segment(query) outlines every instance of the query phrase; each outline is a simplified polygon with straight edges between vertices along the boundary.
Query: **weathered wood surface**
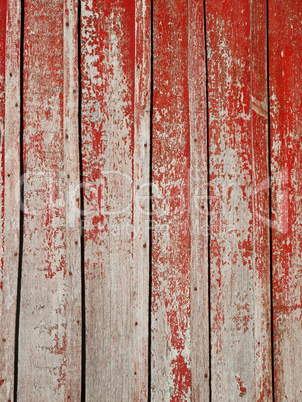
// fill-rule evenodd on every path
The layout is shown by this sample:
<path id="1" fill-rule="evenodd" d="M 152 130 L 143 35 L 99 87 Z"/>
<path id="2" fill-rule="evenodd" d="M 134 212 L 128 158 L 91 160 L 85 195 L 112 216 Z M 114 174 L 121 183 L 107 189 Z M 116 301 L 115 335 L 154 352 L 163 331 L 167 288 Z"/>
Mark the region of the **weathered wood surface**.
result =
<path id="1" fill-rule="evenodd" d="M 150 0 L 86 1 L 82 3 L 82 90 L 83 168 L 85 211 L 85 282 L 86 304 L 86 392 L 87 400 L 117 401 L 122 400 L 146 400 L 148 391 L 148 333 L 149 263 L 149 186 L 150 108 Z"/>
<path id="2" fill-rule="evenodd" d="M 302 339 L 301 322 L 301 136 L 302 104 L 301 87 L 302 11 L 300 0 L 204 1 L 192 0 L 53 0 L 0 0 L 0 390 L 0 400 L 19 401 L 97 401 L 206 401 L 211 400 L 292 401 L 301 400 Z M 22 206 L 20 184 L 24 179 L 24 202 Z M 81 237 L 81 218 L 85 227 Z"/>
<path id="3" fill-rule="evenodd" d="M 188 67 L 189 89 L 190 156 L 190 209 L 191 265 L 191 348 L 191 378 L 192 400 L 197 402 L 210 400 L 210 351 L 209 336 L 210 332 L 209 323 L 209 266 L 208 243 L 209 224 L 208 213 L 208 153 L 207 120 L 206 61 L 206 45 L 204 17 L 205 12 L 203 3 L 198 0 L 189 0 L 188 5 Z"/>
<path id="4" fill-rule="evenodd" d="M 250 103 L 252 107 L 251 115 L 252 149 L 252 183 L 253 193 L 252 197 L 253 217 L 253 253 L 254 275 L 254 323 L 254 344 L 255 350 L 254 354 L 255 364 L 255 400 L 260 401 L 269 401 L 273 399 L 272 351 L 271 298 L 271 270 L 270 217 L 269 140 L 268 99 L 268 67 L 267 52 L 268 48 L 267 37 L 267 0 L 252 0 L 251 5 L 251 97 Z"/>
<path id="5" fill-rule="evenodd" d="M 19 256 L 20 226 L 20 211 L 19 207 L 20 197 L 20 50 L 20 3 L 16 0 L 0 1 L 0 39 L 1 43 L 0 56 L 0 159 L 1 168 L 0 200 L 1 208 L 0 280 L 0 401 L 13 400 L 14 384 L 15 336 L 17 289 Z"/>
<path id="6" fill-rule="evenodd" d="M 81 386 L 81 283 L 80 220 L 79 197 L 80 188 L 78 140 L 78 122 L 77 21 L 77 2 L 70 0 L 56 0 L 51 2 L 27 0 L 24 7 L 24 116 L 24 234 L 20 321 L 18 395 L 21 400 L 80 400 Z"/>
<path id="7" fill-rule="evenodd" d="M 151 351 L 152 355 L 151 378 L 152 399 L 160 401 L 165 400 L 187 400 L 191 398 L 191 371 L 190 348 L 191 321 L 190 282 L 191 265 L 190 244 L 190 150 L 188 73 L 188 24 L 187 1 L 175 1 L 156 0 L 153 4 L 154 10 L 153 31 L 153 115 L 152 166 L 153 200 L 152 217 L 152 328 Z"/>
<path id="8" fill-rule="evenodd" d="M 302 379 L 301 375 L 302 359 L 301 314 L 302 310 L 301 301 L 302 266 L 301 252 L 302 206 L 302 150 L 301 146 L 302 102 L 301 90 L 302 68 L 301 58 L 302 52 L 302 5 L 300 0 L 292 0 L 285 2 L 277 0 L 269 0 L 269 62 L 270 84 L 271 128 L 272 204 L 273 286 L 274 359 L 275 375 L 275 389 L 276 401 L 297 401 L 302 399 Z"/>
<path id="9" fill-rule="evenodd" d="M 224 400 L 226 394 L 229 400 L 236 401 L 243 397 L 249 400 L 271 400 L 270 329 L 270 274 L 269 221 L 262 222 L 258 215 L 269 216 L 268 188 L 261 195 L 257 195 L 257 186 L 268 177 L 268 148 L 266 76 L 266 12 L 265 1 L 243 1 L 239 2 L 227 1 L 206 1 L 208 65 L 210 182 L 210 215 L 211 297 L 211 335 L 212 347 L 211 360 L 212 376 L 211 383 L 213 400 Z"/>

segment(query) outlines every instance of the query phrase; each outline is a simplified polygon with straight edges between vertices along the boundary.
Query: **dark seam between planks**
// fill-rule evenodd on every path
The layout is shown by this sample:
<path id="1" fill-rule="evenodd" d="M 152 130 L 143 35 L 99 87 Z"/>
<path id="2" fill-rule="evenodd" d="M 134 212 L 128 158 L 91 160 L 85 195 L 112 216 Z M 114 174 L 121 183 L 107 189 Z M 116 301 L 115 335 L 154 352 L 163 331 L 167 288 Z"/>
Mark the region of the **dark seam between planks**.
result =
<path id="1" fill-rule="evenodd" d="M 272 243 L 272 181 L 271 158 L 271 133 L 270 129 L 271 125 L 270 114 L 270 86 L 269 53 L 269 0 L 266 0 L 266 33 L 267 37 L 266 37 L 267 77 L 267 95 L 268 117 L 268 162 L 269 184 L 269 220 L 270 224 L 269 228 L 270 246 L 270 299 L 271 307 L 270 305 L 271 314 L 270 321 L 271 329 L 271 370 L 272 392 L 272 398 L 275 402 L 275 395 L 274 372 L 274 346 L 273 327 L 274 323 L 273 304 L 273 263 L 272 259 L 273 255 L 272 248 L 273 244 Z"/>
<path id="2" fill-rule="evenodd" d="M 23 78 L 24 68 L 24 0 L 21 0 L 20 32 L 20 141 L 19 139 L 20 147 L 20 152 L 19 156 L 20 160 L 20 209 L 19 232 L 19 250 L 18 271 L 17 288 L 16 311 L 15 336 L 15 349 L 14 372 L 14 388 L 13 392 L 14 396 L 14 401 L 17 402 L 18 392 L 18 370 L 19 348 L 20 322 L 21 297 L 22 275 L 23 250 L 24 232 L 24 158 L 23 143 L 24 135 L 23 112 L 24 108 L 23 104 L 24 100 L 23 94 L 24 82 Z"/>
<path id="3" fill-rule="evenodd" d="M 152 159 L 153 151 L 152 153 L 153 135 L 153 111 L 154 75 L 154 32 L 153 19 L 154 15 L 153 0 L 150 0 L 150 47 L 151 51 L 150 60 L 150 77 L 151 81 L 150 86 L 150 148 L 149 152 L 150 154 L 149 159 L 150 163 L 149 174 L 149 238 L 149 300 L 148 333 L 148 401 L 151 402 L 152 384 L 152 278 L 153 280 L 152 271 L 152 222 L 153 218 L 152 211 L 153 207 L 152 202 L 152 182 L 152 170 L 153 166 L 152 163 Z"/>
<path id="4" fill-rule="evenodd" d="M 210 225 L 211 225 L 210 194 L 210 150 L 209 127 L 209 102 L 208 79 L 208 58 L 207 35 L 206 12 L 206 0 L 203 0 L 204 22 L 204 33 L 205 55 L 205 82 L 206 96 L 207 130 L 207 199 L 208 217 L 207 228 L 208 250 L 208 310 L 209 342 L 209 401 L 212 402 L 212 395 L 211 382 L 212 378 L 211 355 L 211 253 L 210 255 L 211 248 Z"/>
<path id="5" fill-rule="evenodd" d="M 82 334 L 81 357 L 81 401 L 85 402 L 86 398 L 86 311 L 85 288 L 85 253 L 84 234 L 85 228 L 84 221 L 85 217 L 84 212 L 84 199 L 83 176 L 83 166 L 82 143 L 82 124 L 81 120 L 82 116 L 82 85 L 81 62 L 81 0 L 78 0 L 78 19 L 77 30 L 78 52 L 78 136 L 79 154 L 80 190 L 81 232 L 81 241 L 80 239 L 81 247 L 81 302 L 82 324 Z"/>

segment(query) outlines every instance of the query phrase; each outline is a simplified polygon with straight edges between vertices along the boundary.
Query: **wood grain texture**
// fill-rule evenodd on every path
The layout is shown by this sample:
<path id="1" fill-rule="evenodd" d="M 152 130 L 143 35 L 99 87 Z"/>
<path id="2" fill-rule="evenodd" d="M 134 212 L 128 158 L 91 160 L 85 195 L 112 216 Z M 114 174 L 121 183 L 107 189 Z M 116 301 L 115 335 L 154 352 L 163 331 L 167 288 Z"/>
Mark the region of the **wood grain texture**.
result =
<path id="1" fill-rule="evenodd" d="M 269 321 L 270 297 L 269 276 L 270 270 L 269 253 L 269 223 L 261 221 L 257 208 L 263 208 L 264 218 L 269 216 L 268 190 L 266 186 L 264 193 L 254 199 L 257 188 L 268 176 L 267 149 L 267 124 L 266 77 L 265 62 L 266 54 L 265 31 L 265 5 L 261 2 L 206 1 L 207 21 L 209 87 L 209 136 L 210 170 L 211 232 L 211 328 L 212 350 L 212 400 L 224 400 L 226 396 L 230 400 L 271 400 L 270 371 L 270 330 Z"/>
<path id="2" fill-rule="evenodd" d="M 82 115 L 83 139 L 83 169 L 85 216 L 86 343 L 87 347 L 86 396 L 88 400 L 147 400 L 148 311 L 149 269 L 149 163 L 150 129 L 149 124 L 150 102 L 150 2 L 145 0 L 92 1 L 84 0 L 82 4 L 82 24 L 81 29 L 83 110 Z"/>
<path id="3" fill-rule="evenodd" d="M 40 0 L 25 0 L 24 39 L 24 213 L 24 233 L 21 302 L 19 350 L 19 370 L 18 393 L 20 400 L 80 400 L 81 376 L 81 290 L 79 193 L 80 185 L 78 155 L 77 48 L 77 4 L 72 0 L 47 2 Z"/>
<path id="4" fill-rule="evenodd" d="M 195 0 L 189 0 L 188 5 L 188 61 L 190 129 L 190 209 L 191 225 L 190 229 L 191 245 L 191 359 L 192 401 L 206 401 L 210 399 L 210 371 L 209 318 L 209 312 L 208 227 L 208 164 L 207 155 L 208 151 L 207 134 L 207 112 L 205 34 L 203 1 Z"/>
<path id="5" fill-rule="evenodd" d="M 271 401 L 273 397 L 272 392 L 272 381 L 273 377 L 272 368 L 271 309 L 271 282 L 270 223 L 269 162 L 269 139 L 268 110 L 267 43 L 267 0 L 252 0 L 251 7 L 251 98 L 252 166 L 253 194 L 253 255 L 252 259 L 254 270 L 254 344 L 255 374 L 255 401 Z"/>
<path id="6" fill-rule="evenodd" d="M 133 401 L 144 401 L 148 400 L 149 319 L 149 292 L 150 258 L 149 254 L 150 248 L 150 189 L 150 114 L 151 92 L 151 0 L 136 0 L 135 9 L 135 77 L 134 110 L 134 163 L 133 172 L 134 176 L 133 183 L 134 199 L 133 233 L 134 239 L 133 254 L 134 264 L 132 288 L 133 288 L 133 305 L 134 317 L 137 328 L 133 335 L 133 343 L 136 350 L 134 358 L 134 369 L 136 373 L 133 392 Z"/>
<path id="7" fill-rule="evenodd" d="M 302 153 L 301 148 L 302 101 L 301 88 L 302 13 L 301 0 L 220 0 L 51 0 L 24 0 L 24 54 L 20 55 L 21 41 L 21 2 L 17 0 L 0 0 L 0 401 L 14 401 L 16 318 L 19 262 L 22 266 L 18 370 L 18 400 L 27 401 L 140 401 L 160 401 L 300 401 L 302 393 L 301 280 Z M 86 395 L 82 395 L 82 287 L 85 291 Z M 23 176 L 20 181 L 20 138 L 24 135 Z M 81 255 L 81 218 L 85 220 L 84 256 Z M 24 205 L 20 205 L 20 184 L 24 181 Z M 150 211 L 150 187 L 152 192 L 152 217 Z M 24 223 L 20 217 L 20 206 L 24 211 Z M 81 193 L 85 210 L 81 211 Z M 77 17 L 81 5 L 81 22 Z"/>
<path id="8" fill-rule="evenodd" d="M 301 256 L 301 233 L 302 223 L 301 219 L 302 207 L 301 203 L 302 191 L 302 158 L 301 143 L 302 103 L 301 89 L 302 69 L 301 57 L 302 43 L 302 11 L 301 2 L 297 0 L 284 2 L 277 0 L 269 0 L 269 61 L 270 83 L 271 127 L 272 193 L 272 197 L 273 285 L 274 356 L 275 370 L 275 387 L 276 401 L 292 401 L 301 400 L 302 390 L 301 367 L 302 369 L 301 304 L 302 263 Z"/>
<path id="9" fill-rule="evenodd" d="M 15 327 L 16 321 L 16 308 L 20 233 L 19 222 L 20 211 L 19 207 L 20 199 L 20 164 L 19 160 L 20 150 L 20 33 L 20 5 L 18 1 L 11 0 L 7 1 L 1 1 L 0 8 L 1 21 L 0 26 L 1 55 L 0 68 L 0 133 L 1 183 L 0 188 L 1 210 L 1 243 L 0 306 L 0 400 L 13 400 L 14 380 Z"/>
<path id="10" fill-rule="evenodd" d="M 152 398 L 157 401 L 168 401 L 191 400 L 191 362 L 190 358 L 191 340 L 191 313 L 190 290 L 191 279 L 190 226 L 190 147 L 188 73 L 188 13 L 186 1 L 157 0 L 153 2 L 154 14 L 153 25 L 154 29 L 153 46 L 154 53 L 153 82 L 153 123 L 152 164 L 153 200 L 152 249 L 152 338 L 151 342 L 152 362 L 151 372 L 152 376 Z"/>

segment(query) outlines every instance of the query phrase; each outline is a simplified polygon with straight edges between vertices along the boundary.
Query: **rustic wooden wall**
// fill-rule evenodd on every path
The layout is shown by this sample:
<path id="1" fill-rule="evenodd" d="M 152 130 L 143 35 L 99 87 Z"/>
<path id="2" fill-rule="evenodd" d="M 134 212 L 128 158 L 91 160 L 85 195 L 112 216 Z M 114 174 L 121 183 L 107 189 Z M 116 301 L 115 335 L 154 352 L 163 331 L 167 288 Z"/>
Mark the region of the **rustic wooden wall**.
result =
<path id="1" fill-rule="evenodd" d="M 89 0 L 0 0 L 0 401 L 240 401 L 302 401 L 302 333 L 301 329 L 302 233 L 302 151 L 301 147 L 302 123 L 302 5 L 301 0 Z"/>

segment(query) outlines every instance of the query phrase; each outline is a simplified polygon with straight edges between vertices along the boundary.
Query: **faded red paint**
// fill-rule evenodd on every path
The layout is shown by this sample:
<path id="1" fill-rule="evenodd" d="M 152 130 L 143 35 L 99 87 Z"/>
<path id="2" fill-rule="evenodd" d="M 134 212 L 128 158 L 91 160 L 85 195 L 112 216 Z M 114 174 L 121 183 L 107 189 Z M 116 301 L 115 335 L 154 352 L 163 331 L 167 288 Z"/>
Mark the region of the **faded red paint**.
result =
<path id="1" fill-rule="evenodd" d="M 277 0 L 269 0 L 269 55 L 270 77 L 271 133 L 272 183 L 272 211 L 281 224 L 274 226 L 272 232 L 273 250 L 273 293 L 274 367 L 275 389 L 276 401 L 291 400 L 301 400 L 302 378 L 300 374 L 302 363 L 301 351 L 302 347 L 301 328 L 302 311 L 301 294 L 302 269 L 301 256 L 302 248 L 301 244 L 302 210 L 301 206 L 302 186 L 302 163 L 301 140 L 302 108 L 301 90 L 302 68 L 301 57 L 302 45 L 302 13 L 301 2 L 297 0 L 291 0 L 284 2 Z"/>
<path id="2" fill-rule="evenodd" d="M 77 105 L 77 62 L 74 56 L 77 52 L 76 23 L 77 2 L 65 0 L 55 0 L 51 2 L 40 0 L 24 0 L 24 90 L 23 94 L 24 104 L 24 196 L 25 203 L 24 216 L 24 233 L 21 300 L 19 353 L 19 373 L 18 392 L 26 399 L 63 399 L 68 395 L 77 401 L 80 397 L 81 359 L 80 353 L 81 339 L 80 326 L 76 323 L 80 318 L 80 249 L 78 245 L 80 238 L 80 211 L 73 208 L 80 184 L 78 168 Z"/>
<path id="3" fill-rule="evenodd" d="M 238 388 L 240 392 L 239 395 L 239 397 L 242 397 L 246 395 L 246 391 L 247 391 L 246 387 L 244 385 L 243 381 L 241 380 L 239 375 L 235 375 L 235 380 L 236 378 Z"/>
<path id="4" fill-rule="evenodd" d="M 7 0 L 1 0 L 0 3 L 0 69 L 0 190 L 1 210 L 0 214 L 1 218 L 1 226 L 0 230 L 1 234 L 1 240 L 0 246 L 1 250 L 0 269 L 0 290 L 4 289 L 3 288 L 3 275 L 4 259 L 3 261 L 4 243 L 3 235 L 4 229 L 4 206 L 5 184 L 5 140 L 4 142 L 5 136 L 5 73 L 6 45 L 6 33 L 7 25 L 6 27 L 7 9 Z"/>
<path id="5" fill-rule="evenodd" d="M 270 401 L 271 395 L 270 331 L 269 326 L 270 297 L 269 278 L 270 269 L 269 252 L 269 226 L 265 226 L 258 218 L 260 209 L 266 219 L 269 213 L 268 188 L 264 197 L 257 197 L 258 205 L 254 203 L 253 188 L 268 176 L 268 135 L 265 111 L 267 100 L 266 61 L 266 1 L 245 1 L 236 3 L 227 0 L 222 2 L 206 1 L 208 52 L 209 127 L 211 234 L 211 272 L 212 368 L 212 394 L 214 399 L 223 399 L 227 394 L 230 399 L 237 399 L 237 394 L 229 374 L 235 372 L 246 381 L 246 396 L 250 399 L 259 400 L 262 389 L 268 389 L 266 396 Z M 261 116 L 251 110 L 254 103 L 258 104 Z M 262 270 L 262 282 L 259 282 L 258 274 Z M 254 358 L 256 349 L 258 356 Z"/>
<path id="6" fill-rule="evenodd" d="M 253 243 L 254 265 L 255 272 L 254 277 L 255 304 L 259 303 L 255 313 L 255 364 L 256 368 L 255 383 L 257 401 L 263 401 L 272 400 L 273 377 L 272 373 L 271 305 L 270 251 L 269 188 L 268 183 L 269 173 L 268 108 L 267 45 L 267 0 L 258 0 L 251 3 L 251 82 L 252 102 L 251 122 L 252 126 L 253 188 Z"/>
<path id="7" fill-rule="evenodd" d="M 301 372 L 302 268 L 301 262 L 302 170 L 301 135 L 302 113 L 301 85 L 302 15 L 301 0 L 268 0 L 248 0 L 239 2 L 206 0 L 209 111 L 209 130 L 207 134 L 204 16 L 203 2 L 195 0 L 154 0 L 154 50 L 152 179 L 153 183 L 151 377 L 152 399 L 157 400 L 209 400 L 209 313 L 211 318 L 212 400 L 242 398 L 266 402 L 272 400 L 272 375 L 275 381 L 276 401 L 301 399 L 302 387 Z M 149 182 L 150 104 L 150 0 L 82 0 L 82 94 L 83 162 L 85 208 L 85 256 L 87 347 L 86 398 L 142 401 L 148 398 L 148 338 L 149 240 L 148 216 L 136 211 L 135 202 L 141 188 Z M 24 151 L 25 188 L 24 243 L 21 304 L 18 393 L 25 400 L 80 399 L 80 280 L 74 280 L 80 273 L 79 215 L 73 215 L 66 204 L 70 182 L 79 184 L 77 121 L 78 97 L 76 11 L 79 2 L 64 0 L 25 0 L 24 99 Z M 7 115 L 18 110 L 19 45 L 20 21 L 16 19 L 18 1 L 0 0 L 0 293 L 2 298 L 0 349 L 0 399 L 11 401 L 14 377 L 13 358 L 18 249 L 18 228 L 10 233 L 10 225 L 19 221 L 19 210 L 9 205 L 19 166 L 18 121 L 6 131 Z M 267 50 L 269 54 L 271 123 L 273 279 L 270 283 L 270 243 L 269 220 Z M 210 176 L 211 241 L 210 245 L 211 307 L 208 302 L 207 185 L 208 172 Z M 271 372 L 270 285 L 273 289 L 274 373 Z M 108 178 L 102 170 L 126 174 L 130 182 L 119 177 Z M 202 225 L 206 235 L 192 232 L 195 221 Z M 200 204 L 195 205 L 195 187 L 199 190 Z M 106 213 L 117 208 L 124 211 L 111 216 Z M 17 98 L 13 108 L 9 105 L 13 92 Z M 271 39 L 267 49 L 267 22 Z M 142 208 L 147 213 L 149 199 Z"/>
<path id="8" fill-rule="evenodd" d="M 154 2 L 154 85 L 152 168 L 152 181 L 159 191 L 153 192 L 152 270 L 152 391 L 154 399 L 184 400 L 191 397 L 191 365 L 189 352 L 190 312 L 191 308 L 190 301 L 190 236 L 188 231 L 182 228 L 190 228 L 190 147 L 188 81 L 188 16 L 187 3 L 183 1 L 174 2 L 158 0 Z"/>
<path id="9" fill-rule="evenodd" d="M 82 90 L 83 170 L 85 209 L 85 253 L 87 352 L 86 378 L 90 385 L 85 396 L 89 399 L 142 400 L 147 399 L 147 317 L 148 305 L 146 299 L 148 287 L 143 295 L 138 291 L 146 284 L 148 262 L 138 266 L 142 253 L 148 254 L 148 247 L 139 241 L 141 235 L 134 236 L 132 227 L 138 214 L 134 206 L 134 184 L 148 184 L 148 178 L 142 183 L 136 183 L 136 174 L 146 165 L 142 163 L 142 155 L 147 147 L 146 141 L 142 144 L 141 121 L 146 112 L 145 105 L 150 96 L 150 89 L 146 83 L 149 71 L 146 35 L 150 35 L 150 1 L 132 0 L 103 1 L 97 0 L 84 0 L 82 4 L 82 21 L 81 25 L 82 45 Z M 139 315 L 139 308 L 144 311 L 143 316 Z M 94 371 L 96 366 L 100 368 L 99 372 Z"/>

